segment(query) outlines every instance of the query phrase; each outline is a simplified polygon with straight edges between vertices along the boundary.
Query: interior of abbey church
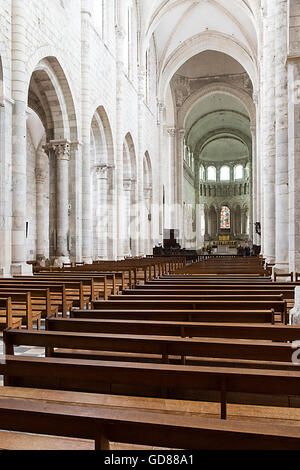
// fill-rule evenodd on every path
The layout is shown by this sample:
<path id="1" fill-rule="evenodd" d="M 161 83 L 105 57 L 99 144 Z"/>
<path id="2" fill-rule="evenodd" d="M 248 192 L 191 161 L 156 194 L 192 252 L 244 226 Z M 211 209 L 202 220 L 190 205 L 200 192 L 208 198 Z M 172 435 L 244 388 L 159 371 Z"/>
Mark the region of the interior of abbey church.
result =
<path id="1" fill-rule="evenodd" d="M 145 451 L 153 460 L 157 454 L 169 464 L 196 464 L 196 451 L 300 450 L 300 0 L 0 0 L 0 450 L 31 450 L 110 451 L 119 463 L 138 465 L 134 458 L 123 462 L 118 451 Z"/>

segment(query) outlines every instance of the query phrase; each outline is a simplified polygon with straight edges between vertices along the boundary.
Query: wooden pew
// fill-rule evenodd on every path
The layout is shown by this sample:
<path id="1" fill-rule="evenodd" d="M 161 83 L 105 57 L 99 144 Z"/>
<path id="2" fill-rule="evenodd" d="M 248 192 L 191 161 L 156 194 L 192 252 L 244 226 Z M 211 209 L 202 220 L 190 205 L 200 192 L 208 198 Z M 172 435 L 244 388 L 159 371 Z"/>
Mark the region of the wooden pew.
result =
<path id="1" fill-rule="evenodd" d="M 271 343 L 267 341 L 211 338 L 180 338 L 152 337 L 140 335 L 131 336 L 114 334 L 79 333 L 44 331 L 34 332 L 6 329 L 3 334 L 5 349 L 5 354 L 14 356 L 14 346 L 27 346 L 45 348 L 47 357 L 70 358 L 106 360 L 106 356 L 102 353 L 111 352 L 117 355 L 121 353 L 131 353 L 135 355 L 136 362 L 140 362 L 140 355 L 150 355 L 146 358 L 151 362 L 157 361 L 168 364 L 170 361 L 184 364 L 188 363 L 189 357 L 195 358 L 228 359 L 240 359 L 249 361 L 280 362 L 291 363 L 293 351 L 290 344 L 282 342 Z M 178 357 L 175 361 L 172 356 Z M 126 354 L 123 359 L 126 360 Z"/>
<path id="2" fill-rule="evenodd" d="M 258 301 L 252 300 L 196 300 L 192 299 L 188 300 L 138 300 L 130 299 L 126 300 L 119 297 L 116 299 L 105 302 L 96 301 L 92 302 L 92 310 L 119 310 L 176 310 L 220 310 L 229 311 L 240 310 L 269 310 L 273 309 L 275 313 L 280 314 L 283 322 L 287 323 L 287 310 L 286 301 L 282 300 L 272 301 L 266 301 L 262 300 Z"/>
<path id="3" fill-rule="evenodd" d="M 203 296 L 211 295 L 226 296 L 241 295 L 246 296 L 250 295 L 259 297 L 263 295 L 274 296 L 281 295 L 283 299 L 294 299 L 294 293 L 295 291 L 293 287 L 285 289 L 281 288 L 266 290 L 265 288 L 261 289 L 248 289 L 248 287 L 238 288 L 231 286 L 227 289 L 219 289 L 218 287 L 206 289 L 203 287 L 199 289 L 195 286 L 190 288 L 181 285 L 178 289 L 176 286 L 169 287 L 165 286 L 157 288 L 150 286 L 139 286 L 139 289 L 123 291 L 122 295 L 149 295 L 153 296 L 168 295 L 173 295 L 192 296 L 190 295 Z"/>
<path id="4" fill-rule="evenodd" d="M 300 370 L 290 370 L 252 369 L 234 367 L 218 367 L 190 366 L 163 364 L 128 363 L 124 362 L 70 359 L 23 357 L 5 356 L 4 364 L 0 364 L 0 374 L 5 374 L 5 386 L 14 386 L 81 391 L 93 393 L 111 393 L 122 394 L 138 396 L 153 396 L 169 398 L 180 398 L 187 399 L 189 390 L 193 390 L 194 399 L 196 391 L 219 392 L 218 398 L 214 398 L 221 403 L 221 418 L 226 420 L 228 394 L 234 394 L 234 400 L 239 400 L 240 394 L 256 394 L 272 397 L 273 401 L 275 396 L 300 395 Z"/>
<path id="5" fill-rule="evenodd" d="M 4 299 L 11 298 L 11 312 L 12 316 L 18 319 L 22 318 L 23 322 L 29 330 L 33 329 L 33 324 L 36 320 L 37 324 L 37 328 L 39 329 L 41 324 L 41 311 L 37 310 L 33 311 L 32 306 L 32 301 L 30 292 L 20 292 L 22 293 L 13 292 L 13 289 L 8 292 L 0 292 L 0 298 Z M 0 310 L 0 316 L 4 317 L 5 323 L 7 318 L 7 310 Z"/>
<path id="6" fill-rule="evenodd" d="M 22 327 L 22 318 L 20 317 L 13 316 L 12 307 L 12 302 L 11 297 L 3 298 L 0 297 L 0 329 L 11 328 L 17 328 L 21 329 Z"/>
<path id="7" fill-rule="evenodd" d="M 202 419 L 197 416 L 181 415 L 177 413 L 170 413 L 143 411 L 132 409 L 100 409 L 96 406 L 69 405 L 38 400 L 7 399 L 0 398 L 0 419 L 2 428 L 10 431 L 52 436 L 65 436 L 69 438 L 91 440 L 95 442 L 95 450 L 110 450 L 110 442 L 156 446 L 174 449 L 209 450 L 298 450 L 300 445 L 300 430 L 298 426 L 270 425 L 269 424 L 222 421 L 215 419 Z"/>
<path id="8" fill-rule="evenodd" d="M 264 340 L 285 342 L 291 342 L 296 340 L 300 340 L 300 327 L 289 325 L 251 324 L 237 323 L 189 322 L 137 320 L 135 319 L 130 320 L 114 319 L 72 318 L 66 319 L 50 317 L 46 319 L 46 330 L 51 331 L 114 334 L 139 335 L 186 337 L 192 338 L 195 337 L 218 338 Z"/>
<path id="9" fill-rule="evenodd" d="M 201 322 L 240 323 L 260 323 L 275 324 L 275 313 L 273 309 L 265 310 L 243 310 L 237 309 L 219 310 L 215 309 L 211 310 L 190 310 L 186 309 L 182 310 L 152 309 L 126 309 L 122 310 L 118 309 L 111 309 L 107 310 L 102 309 L 98 310 L 71 310 L 70 314 L 71 318 L 88 319 L 111 319 L 134 320 L 162 321 L 193 322 Z"/>
<path id="10" fill-rule="evenodd" d="M 3 287 L 0 282 L 0 295 L 4 293 L 12 293 L 25 294 L 30 291 L 31 297 L 32 313 L 36 312 L 41 313 L 42 317 L 46 318 L 52 315 L 58 317 L 58 307 L 51 304 L 51 298 L 50 289 L 41 289 L 29 287 L 21 287 L 9 286 Z"/>
<path id="11" fill-rule="evenodd" d="M 46 284 L 55 284 L 59 286 L 64 286 L 65 292 L 66 302 L 68 302 L 68 305 L 64 305 L 63 312 L 64 316 L 65 316 L 69 307 L 78 307 L 82 309 L 86 307 L 90 297 L 84 294 L 84 282 L 78 281 L 70 281 L 67 279 L 55 279 L 52 277 L 43 277 L 41 280 L 37 277 L 31 277 L 21 276 L 13 279 L 22 283 L 28 281 L 35 284 L 36 287 L 43 287 L 48 285 Z"/>

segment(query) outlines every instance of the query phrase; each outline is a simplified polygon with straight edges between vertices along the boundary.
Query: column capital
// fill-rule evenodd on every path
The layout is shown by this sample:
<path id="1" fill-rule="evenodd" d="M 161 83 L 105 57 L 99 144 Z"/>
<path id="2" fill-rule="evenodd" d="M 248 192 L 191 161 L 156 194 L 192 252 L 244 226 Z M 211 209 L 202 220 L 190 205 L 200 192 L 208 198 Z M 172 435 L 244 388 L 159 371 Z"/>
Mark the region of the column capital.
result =
<path id="1" fill-rule="evenodd" d="M 173 127 L 168 128 L 166 129 L 168 134 L 172 137 L 175 137 L 177 133 L 177 128 Z"/>
<path id="2" fill-rule="evenodd" d="M 100 165 L 98 165 L 94 166 L 94 168 L 96 175 L 98 179 L 107 179 L 107 174 L 109 169 L 108 165 L 104 164 Z"/>
<path id="3" fill-rule="evenodd" d="M 61 161 L 66 160 L 66 161 L 70 161 L 71 142 L 67 140 L 56 141 L 52 140 L 54 141 L 49 141 L 51 142 L 42 147 L 46 151 L 44 152 L 54 151 L 56 156 L 57 160 Z"/>

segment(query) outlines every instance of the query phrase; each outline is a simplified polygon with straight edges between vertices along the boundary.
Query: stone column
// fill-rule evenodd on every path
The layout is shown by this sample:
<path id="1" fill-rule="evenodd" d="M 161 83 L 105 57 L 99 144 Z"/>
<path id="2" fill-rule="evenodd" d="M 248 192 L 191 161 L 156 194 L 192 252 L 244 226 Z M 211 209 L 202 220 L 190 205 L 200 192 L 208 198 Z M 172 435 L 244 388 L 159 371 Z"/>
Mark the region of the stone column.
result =
<path id="1" fill-rule="evenodd" d="M 81 52 L 81 82 L 82 104 L 82 139 L 83 143 L 82 150 L 82 258 L 85 263 L 92 263 L 93 259 L 92 253 L 93 249 L 92 236 L 93 231 L 92 210 L 92 190 L 91 159 L 91 143 L 90 138 L 91 134 L 90 103 L 90 87 L 91 65 L 92 60 L 91 55 L 91 50 L 92 46 L 91 39 L 91 15 L 92 7 L 91 0 L 81 0 L 81 29 L 82 33 L 81 38 L 82 43 Z"/>
<path id="2" fill-rule="evenodd" d="M 176 168 L 175 164 L 176 160 L 176 140 L 177 132 L 176 128 L 168 128 L 167 131 L 169 138 L 169 198 L 168 198 L 170 206 L 169 208 L 170 216 L 170 227 L 175 229 L 176 223 L 176 212 L 175 208 L 176 200 Z"/>
<path id="3" fill-rule="evenodd" d="M 45 258 L 49 259 L 49 205 L 48 192 L 46 186 L 47 174 L 45 168 L 37 167 L 36 170 L 36 212 L 37 226 L 36 259 L 39 261 Z"/>
<path id="4" fill-rule="evenodd" d="M 24 9 L 24 2 L 21 0 L 12 0 L 12 97 L 14 101 L 12 121 L 12 262 L 11 273 L 20 275 L 32 273 L 32 269 L 26 264 L 26 244 L 25 233 L 26 229 L 25 225 L 26 211 L 26 158 L 27 154 L 26 143 L 26 120 L 27 98 L 27 74 L 26 65 L 27 50 L 26 17 Z"/>
<path id="5" fill-rule="evenodd" d="M 116 239 L 116 259 L 124 259 L 124 250 L 123 235 L 124 231 L 123 222 L 124 217 L 123 194 L 123 148 L 125 135 L 124 134 L 124 101 L 124 42 L 125 34 L 120 22 L 121 10 L 120 0 L 116 1 L 117 15 L 117 24 L 115 25 L 116 39 L 116 72 L 117 76 L 116 85 L 116 160 L 115 183 L 115 189 L 117 197 L 117 216 Z"/>
<path id="6" fill-rule="evenodd" d="M 56 238 L 56 255 L 55 264 L 59 265 L 70 262 L 69 227 L 69 172 L 70 150 L 70 142 L 66 141 L 51 141 L 50 143 L 55 153 L 56 161 Z"/>
<path id="7" fill-rule="evenodd" d="M 252 217 L 252 225 L 251 232 L 253 244 L 258 245 L 261 243 L 258 239 L 258 236 L 254 230 L 253 232 L 254 223 L 259 221 L 258 218 L 258 196 L 257 165 L 257 145 L 256 126 L 251 125 L 250 130 L 251 128 L 252 142 L 252 168 L 250 167 L 251 174 L 250 175 L 250 199 L 251 203 L 252 211 L 251 209 Z M 251 198 L 252 194 L 252 200 Z"/>
<path id="8" fill-rule="evenodd" d="M 107 197 L 107 207 L 108 229 L 107 248 L 107 252 L 108 260 L 117 260 L 117 226 L 116 211 L 117 203 L 116 180 L 116 175 L 115 166 L 108 165 L 107 170 L 107 190 L 108 188 Z"/>
<path id="9" fill-rule="evenodd" d="M 137 233 L 134 234 L 135 242 L 134 240 L 136 255 L 140 256 L 144 256 L 145 252 L 145 246 L 147 243 L 143 235 L 142 223 L 143 219 L 144 179 L 144 121 L 145 123 L 144 114 L 145 85 L 146 73 L 144 68 L 140 67 L 138 75 L 138 147 L 137 170 L 137 205 L 136 209 L 137 223 Z"/>
<path id="10" fill-rule="evenodd" d="M 300 149 L 300 137 L 299 133 L 300 125 L 300 50 L 298 58 L 291 56 L 288 59 L 289 97 L 289 128 L 288 132 L 289 138 L 289 270 L 292 272 L 300 272 L 300 196 L 299 192 L 300 170 L 300 163 L 299 159 Z"/>
<path id="11" fill-rule="evenodd" d="M 145 242 L 145 254 L 148 255 L 152 254 L 153 243 L 152 241 L 151 220 L 149 220 L 149 214 L 151 217 L 151 207 L 152 191 L 152 187 L 150 186 L 144 188 L 144 203 L 143 222 L 142 222 L 144 227 L 143 227 Z"/>
<path id="12" fill-rule="evenodd" d="M 177 134 L 177 142 L 178 140 L 177 149 L 177 158 L 176 173 L 177 195 L 177 202 L 176 200 L 177 208 L 177 222 L 178 228 L 180 232 L 180 240 L 184 241 L 184 217 L 183 213 L 184 193 L 184 175 L 183 171 L 184 161 L 184 141 L 185 131 L 184 129 L 180 129 Z"/>
<path id="13" fill-rule="evenodd" d="M 276 0 L 276 35 L 275 33 L 276 58 L 275 91 L 276 95 L 276 181 L 275 187 L 276 205 L 276 262 L 275 269 L 277 273 L 289 271 L 289 209 L 288 162 L 288 99 L 286 59 L 287 55 L 287 26 L 288 22 L 287 15 L 287 0 Z"/>
<path id="14" fill-rule="evenodd" d="M 97 198 L 95 202 L 96 206 L 97 230 L 96 228 L 97 238 L 97 250 L 98 259 L 108 259 L 108 210 L 107 206 L 108 200 L 108 165 L 101 165 L 96 167 L 97 191 Z"/>
<path id="15" fill-rule="evenodd" d="M 130 228 L 131 224 L 131 202 L 132 180 L 130 179 L 124 179 L 123 184 L 123 227 L 124 229 L 122 238 L 123 240 L 123 251 L 125 256 L 131 256 L 131 248 L 130 244 L 131 240 L 131 232 Z"/>
<path id="16" fill-rule="evenodd" d="M 275 63 L 274 59 L 275 47 L 275 32 L 274 23 L 275 25 L 274 10 L 275 2 L 270 1 L 267 5 L 267 15 L 265 19 L 264 30 L 264 55 L 263 59 L 264 81 L 264 93 L 263 118 L 264 122 L 263 131 L 264 144 L 263 149 L 264 153 L 263 170 L 264 179 L 263 183 L 264 187 L 264 223 L 263 227 L 264 245 L 264 255 L 268 263 L 273 263 L 275 260 L 275 152 L 276 154 L 275 145 Z"/>

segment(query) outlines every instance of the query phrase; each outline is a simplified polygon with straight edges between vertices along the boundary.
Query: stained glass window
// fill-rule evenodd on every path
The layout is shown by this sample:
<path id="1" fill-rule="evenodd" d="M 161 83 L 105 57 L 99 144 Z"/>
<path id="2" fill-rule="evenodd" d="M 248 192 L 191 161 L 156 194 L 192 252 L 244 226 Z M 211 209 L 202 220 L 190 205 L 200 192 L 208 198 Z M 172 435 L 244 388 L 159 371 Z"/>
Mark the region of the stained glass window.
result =
<path id="1" fill-rule="evenodd" d="M 231 227 L 231 221 L 230 210 L 227 206 L 223 206 L 221 210 L 220 224 L 220 228 L 223 229 L 230 229 Z"/>

